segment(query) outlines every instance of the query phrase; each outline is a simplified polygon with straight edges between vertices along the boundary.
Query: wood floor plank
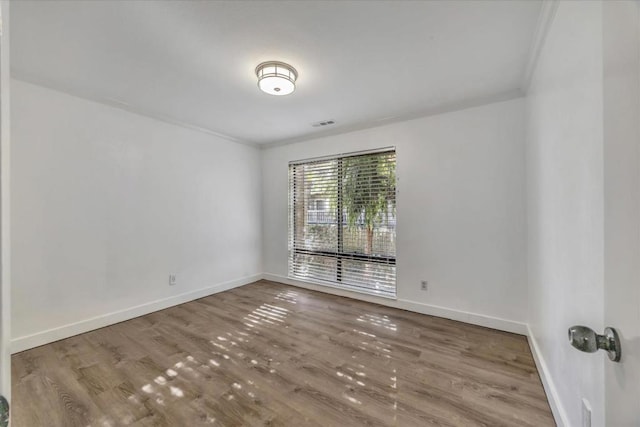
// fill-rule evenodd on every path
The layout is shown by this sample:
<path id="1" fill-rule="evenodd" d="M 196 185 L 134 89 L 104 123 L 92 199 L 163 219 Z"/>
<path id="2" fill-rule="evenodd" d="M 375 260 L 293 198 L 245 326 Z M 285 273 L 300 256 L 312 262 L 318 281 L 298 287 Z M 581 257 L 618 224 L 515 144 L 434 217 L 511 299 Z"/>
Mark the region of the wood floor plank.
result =
<path id="1" fill-rule="evenodd" d="M 12 425 L 20 427 L 59 426 L 289 426 L 549 426 L 555 425 L 525 337 L 494 330 L 265 281 L 244 286 L 14 355 L 12 359 L 13 403 Z"/>

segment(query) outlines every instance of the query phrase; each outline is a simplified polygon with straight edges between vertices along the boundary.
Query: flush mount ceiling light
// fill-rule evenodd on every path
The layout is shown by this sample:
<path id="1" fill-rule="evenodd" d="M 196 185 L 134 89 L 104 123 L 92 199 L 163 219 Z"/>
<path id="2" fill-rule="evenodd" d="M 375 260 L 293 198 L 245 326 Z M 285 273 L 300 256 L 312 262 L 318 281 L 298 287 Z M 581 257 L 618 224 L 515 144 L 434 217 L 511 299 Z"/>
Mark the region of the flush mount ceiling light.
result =
<path id="1" fill-rule="evenodd" d="M 267 94 L 280 96 L 292 93 L 295 89 L 295 85 L 298 75 L 296 70 L 291 66 L 283 62 L 269 61 L 258 65 L 256 69 L 256 74 L 258 78 L 258 87 Z"/>

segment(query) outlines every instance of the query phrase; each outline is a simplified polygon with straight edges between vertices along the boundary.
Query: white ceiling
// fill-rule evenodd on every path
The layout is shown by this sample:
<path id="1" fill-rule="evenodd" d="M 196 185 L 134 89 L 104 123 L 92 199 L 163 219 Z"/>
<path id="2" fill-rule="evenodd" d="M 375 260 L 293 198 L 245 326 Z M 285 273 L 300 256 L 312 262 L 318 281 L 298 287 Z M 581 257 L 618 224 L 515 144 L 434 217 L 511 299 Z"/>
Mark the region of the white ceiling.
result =
<path id="1" fill-rule="evenodd" d="M 337 1 L 210 1 L 27 1 L 11 2 L 12 72 L 15 77 L 192 127 L 197 127 L 244 142 L 263 143 L 302 139 L 318 133 L 335 133 L 467 105 L 516 95 L 522 85 L 541 3 L 537 1 L 391 1 L 387 2 Z M 254 68 L 265 60 L 282 60 L 297 68 L 299 77 L 296 93 L 282 97 L 270 96 L 258 91 Z M 333 128 L 312 128 L 311 123 L 329 119 L 337 121 Z"/>

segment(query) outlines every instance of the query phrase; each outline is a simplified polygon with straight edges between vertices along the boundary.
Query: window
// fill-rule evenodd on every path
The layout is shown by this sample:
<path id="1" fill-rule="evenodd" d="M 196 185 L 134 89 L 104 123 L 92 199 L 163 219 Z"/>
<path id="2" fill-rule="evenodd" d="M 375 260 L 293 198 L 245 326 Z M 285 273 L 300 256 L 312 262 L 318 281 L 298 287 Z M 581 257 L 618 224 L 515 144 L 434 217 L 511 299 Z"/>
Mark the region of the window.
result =
<path id="1" fill-rule="evenodd" d="M 395 297 L 396 293 L 396 158 L 394 149 L 289 163 L 289 273 L 290 277 L 381 295 Z"/>

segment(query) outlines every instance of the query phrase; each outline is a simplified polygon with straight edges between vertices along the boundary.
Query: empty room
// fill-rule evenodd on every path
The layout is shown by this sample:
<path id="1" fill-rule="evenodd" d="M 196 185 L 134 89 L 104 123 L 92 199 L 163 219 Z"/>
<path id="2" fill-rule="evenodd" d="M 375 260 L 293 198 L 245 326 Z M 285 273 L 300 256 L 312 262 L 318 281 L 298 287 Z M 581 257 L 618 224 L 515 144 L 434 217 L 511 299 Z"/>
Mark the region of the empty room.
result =
<path id="1" fill-rule="evenodd" d="M 0 427 L 203 426 L 421 426 L 640 427 L 640 2 L 635 0 L 261 1 L 149 0 L 0 0 Z"/>

